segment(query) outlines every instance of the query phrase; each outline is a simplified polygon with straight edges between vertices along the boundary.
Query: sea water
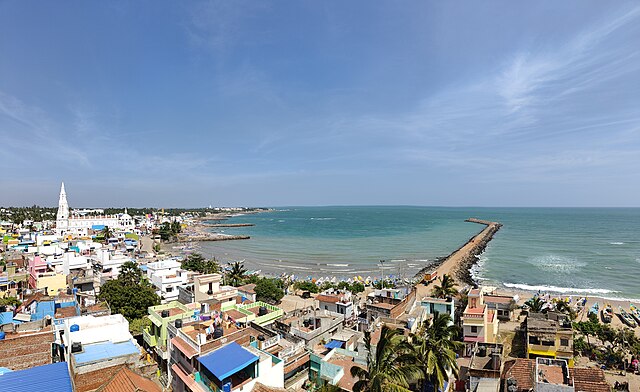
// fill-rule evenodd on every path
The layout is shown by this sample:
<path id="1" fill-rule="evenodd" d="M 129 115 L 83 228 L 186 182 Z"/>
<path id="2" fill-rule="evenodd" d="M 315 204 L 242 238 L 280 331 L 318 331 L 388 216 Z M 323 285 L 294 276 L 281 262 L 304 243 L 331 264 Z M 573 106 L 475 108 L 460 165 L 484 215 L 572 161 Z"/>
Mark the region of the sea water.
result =
<path id="1" fill-rule="evenodd" d="M 464 208 L 367 206 L 363 207 L 288 207 L 269 212 L 233 217 L 225 223 L 254 223 L 253 227 L 215 228 L 219 233 L 251 235 L 251 240 L 202 243 L 203 252 L 217 257 L 222 261 L 245 260 L 249 269 L 301 277 L 334 276 L 347 279 L 356 275 L 365 277 L 394 276 L 410 278 L 421 268 L 457 249 L 485 226 L 463 221 L 471 217 L 502 222 L 503 226 L 480 257 L 472 275 L 481 283 L 516 289 L 620 298 L 640 298 L 640 209 L 606 208 Z"/>

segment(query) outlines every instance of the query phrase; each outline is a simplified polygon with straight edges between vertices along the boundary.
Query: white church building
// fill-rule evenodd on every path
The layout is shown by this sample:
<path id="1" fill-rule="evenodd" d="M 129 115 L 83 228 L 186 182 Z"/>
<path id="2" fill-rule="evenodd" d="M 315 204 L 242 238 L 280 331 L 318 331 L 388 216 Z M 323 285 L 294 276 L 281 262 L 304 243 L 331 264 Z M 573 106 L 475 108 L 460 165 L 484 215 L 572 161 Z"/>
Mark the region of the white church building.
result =
<path id="1" fill-rule="evenodd" d="M 67 200 L 64 184 L 62 182 L 59 199 L 59 204 L 56 221 L 56 234 L 59 236 L 71 235 L 80 236 L 87 236 L 89 229 L 96 230 L 102 230 L 105 226 L 111 229 L 128 230 L 133 230 L 135 225 L 132 217 L 128 214 L 126 208 L 123 214 L 109 215 L 90 215 L 70 214 L 69 206 Z"/>

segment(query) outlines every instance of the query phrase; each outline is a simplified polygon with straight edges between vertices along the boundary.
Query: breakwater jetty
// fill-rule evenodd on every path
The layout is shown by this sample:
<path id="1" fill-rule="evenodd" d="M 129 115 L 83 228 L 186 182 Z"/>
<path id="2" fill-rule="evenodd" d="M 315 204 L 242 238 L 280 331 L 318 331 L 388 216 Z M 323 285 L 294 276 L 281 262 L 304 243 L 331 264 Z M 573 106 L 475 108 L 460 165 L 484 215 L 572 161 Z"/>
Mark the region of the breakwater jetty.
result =
<path id="1" fill-rule="evenodd" d="M 211 233 L 213 234 L 207 234 L 187 235 L 178 237 L 178 242 L 187 242 L 198 241 L 202 242 L 207 241 L 222 241 L 239 240 L 243 240 L 250 239 L 250 236 L 240 235 L 229 235 L 217 234 Z"/>
<path id="2" fill-rule="evenodd" d="M 214 224 L 210 224 L 204 223 L 201 225 L 208 227 L 222 228 L 243 227 L 255 226 L 255 224 L 251 223 L 232 223 Z"/>
<path id="3" fill-rule="evenodd" d="M 477 263 L 477 256 L 483 253 L 488 243 L 502 226 L 500 223 L 473 218 L 469 218 L 464 221 L 468 222 L 481 224 L 486 226 L 482 231 L 470 239 L 463 245 L 448 256 L 437 259 L 436 262 L 429 265 L 416 274 L 416 278 L 421 279 L 426 273 L 435 272 L 440 276 L 447 274 L 454 278 L 457 283 L 474 284 L 470 271 L 471 267 Z"/>

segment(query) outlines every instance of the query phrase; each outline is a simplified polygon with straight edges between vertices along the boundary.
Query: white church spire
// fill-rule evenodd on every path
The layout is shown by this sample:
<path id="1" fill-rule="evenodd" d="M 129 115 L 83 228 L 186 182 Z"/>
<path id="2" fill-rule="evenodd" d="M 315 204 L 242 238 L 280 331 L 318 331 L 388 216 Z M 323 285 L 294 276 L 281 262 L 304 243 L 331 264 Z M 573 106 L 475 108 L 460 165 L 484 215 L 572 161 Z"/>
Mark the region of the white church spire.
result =
<path id="1" fill-rule="evenodd" d="M 62 182 L 60 191 L 59 200 L 59 204 L 57 213 L 56 226 L 56 230 L 58 235 L 64 234 L 68 228 L 69 224 L 69 208 L 65 191 L 64 182 Z"/>

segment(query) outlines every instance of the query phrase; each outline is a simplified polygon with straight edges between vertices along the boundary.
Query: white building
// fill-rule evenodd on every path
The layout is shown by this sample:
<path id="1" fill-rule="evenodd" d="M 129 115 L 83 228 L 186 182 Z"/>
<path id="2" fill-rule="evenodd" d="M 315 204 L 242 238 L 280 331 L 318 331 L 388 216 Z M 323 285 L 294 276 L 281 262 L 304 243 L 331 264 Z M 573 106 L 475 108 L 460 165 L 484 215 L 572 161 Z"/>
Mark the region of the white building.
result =
<path id="1" fill-rule="evenodd" d="M 112 215 L 70 215 L 64 184 L 62 182 L 59 199 L 59 205 L 56 222 L 56 234 L 59 236 L 69 235 L 84 236 L 88 235 L 88 229 L 100 230 L 106 226 L 112 229 L 131 230 L 135 227 L 133 219 L 126 211 L 122 214 Z"/>
<path id="2" fill-rule="evenodd" d="M 171 302 L 178 299 L 178 287 L 187 283 L 188 277 L 187 271 L 181 270 L 181 263 L 174 259 L 168 259 L 147 264 L 147 275 L 152 284 L 158 289 L 156 293 L 161 297 L 163 303 Z"/>
<path id="3" fill-rule="evenodd" d="M 103 278 L 111 278 L 116 279 L 119 274 L 121 266 L 127 261 L 131 261 L 135 262 L 135 260 L 128 256 L 108 249 L 102 248 L 97 251 L 92 261 L 94 266 L 101 274 Z"/>

